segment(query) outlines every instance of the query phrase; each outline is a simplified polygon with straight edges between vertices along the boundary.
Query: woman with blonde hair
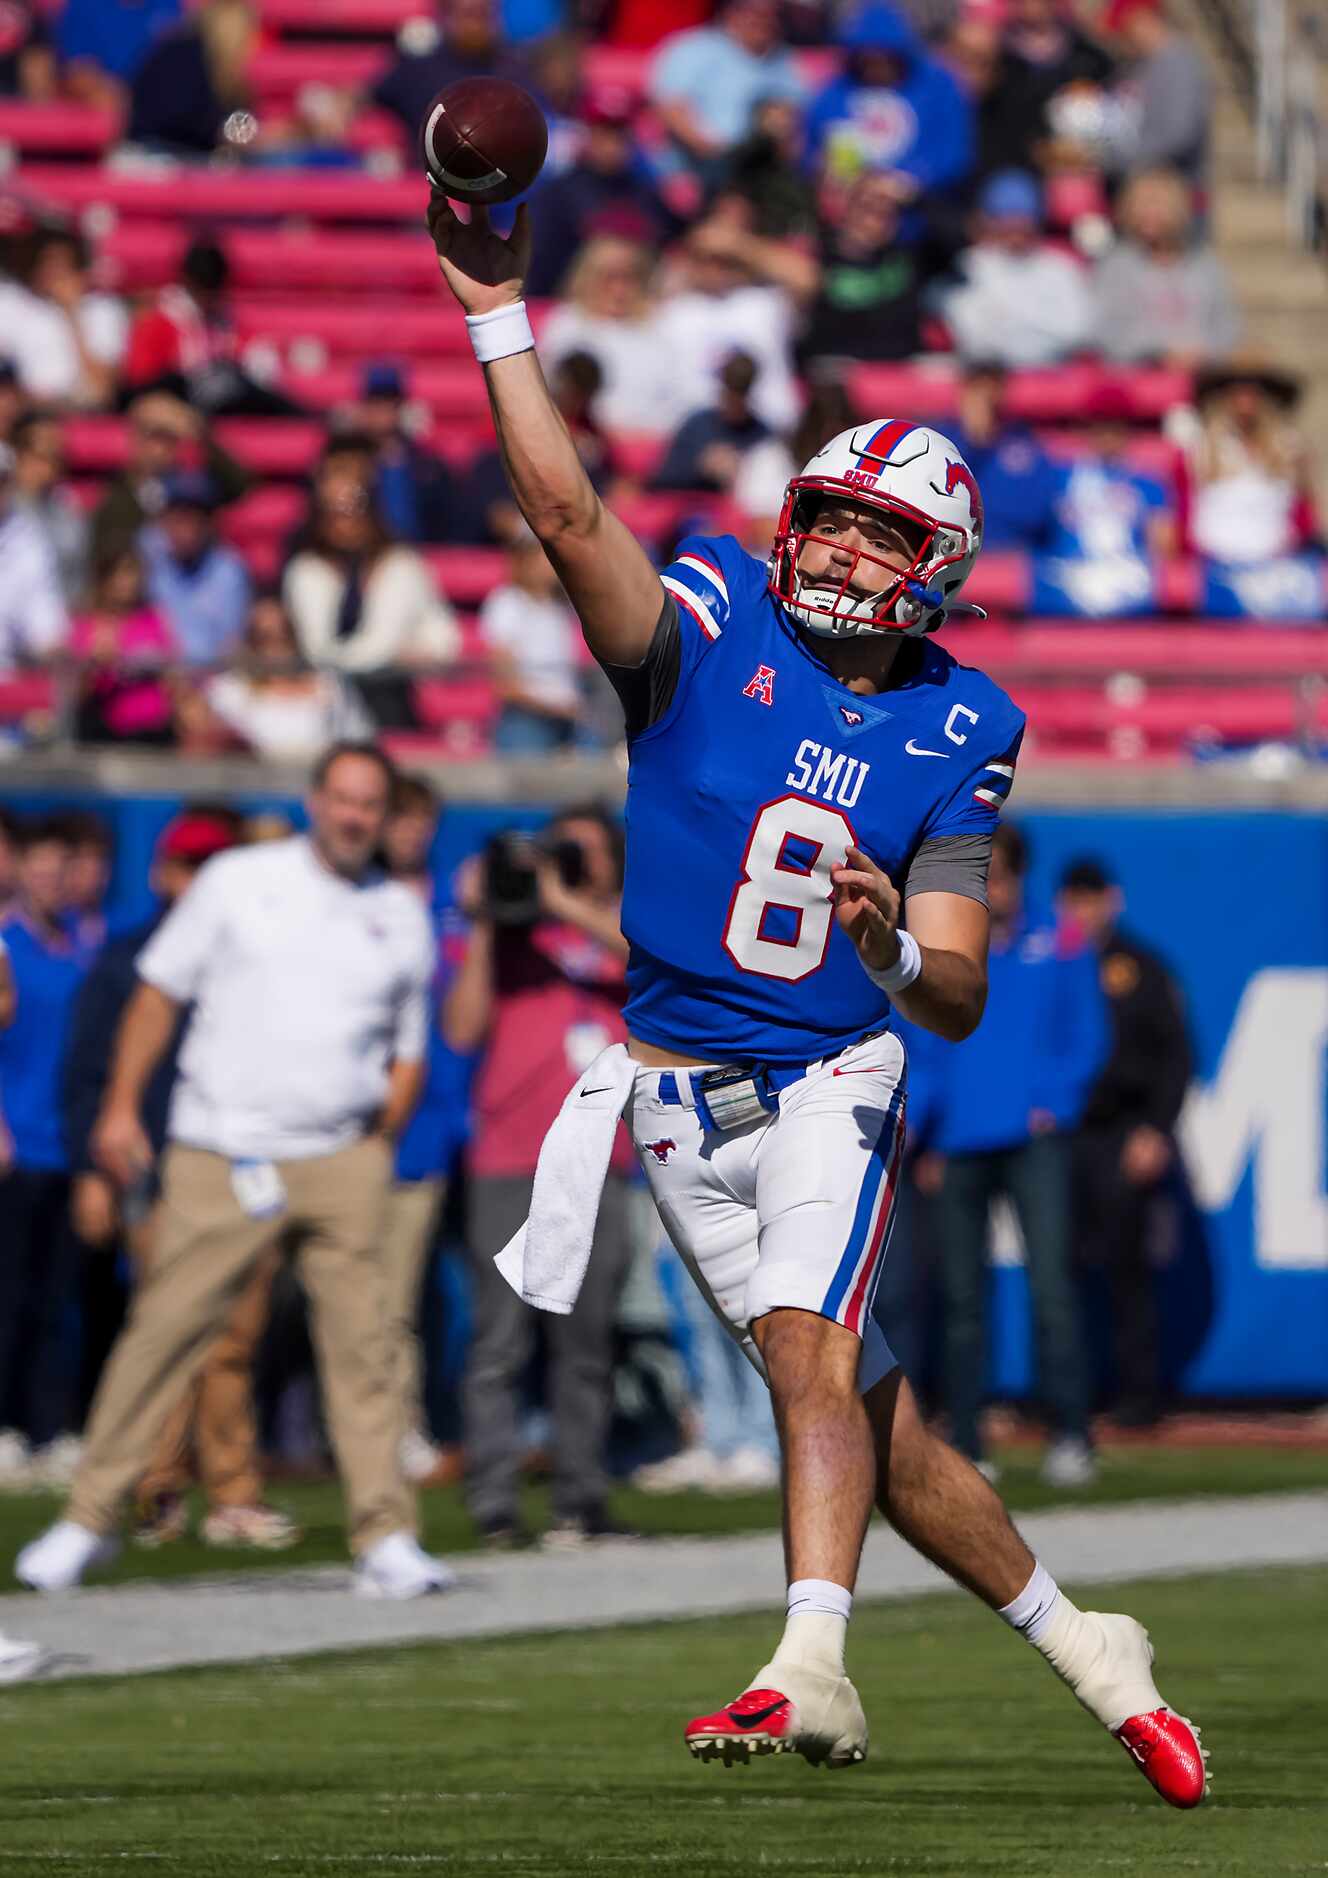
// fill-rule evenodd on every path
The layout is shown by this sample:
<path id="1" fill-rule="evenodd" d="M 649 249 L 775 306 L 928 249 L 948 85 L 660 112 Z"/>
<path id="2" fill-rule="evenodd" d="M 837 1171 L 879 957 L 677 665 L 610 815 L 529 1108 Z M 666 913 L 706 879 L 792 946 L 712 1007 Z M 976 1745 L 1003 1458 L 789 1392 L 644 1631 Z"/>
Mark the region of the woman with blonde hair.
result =
<path id="1" fill-rule="evenodd" d="M 595 418 L 612 432 L 660 432 L 672 426 L 675 397 L 653 292 L 653 257 L 643 242 L 628 234 L 606 231 L 592 236 L 574 260 L 565 284 L 566 299 L 545 322 L 539 348 L 546 370 L 551 372 L 565 357 L 577 352 L 590 355 L 602 369 L 603 384 L 596 401 Z"/>
<path id="2" fill-rule="evenodd" d="M 1162 362 L 1186 369 L 1227 354 L 1238 339 L 1239 321 L 1225 270 L 1213 251 L 1195 240 L 1191 191 L 1177 171 L 1158 167 L 1136 173 L 1124 187 L 1116 207 L 1120 238 L 1098 267 L 1095 284 L 1099 341 L 1107 358 L 1123 363 Z"/>

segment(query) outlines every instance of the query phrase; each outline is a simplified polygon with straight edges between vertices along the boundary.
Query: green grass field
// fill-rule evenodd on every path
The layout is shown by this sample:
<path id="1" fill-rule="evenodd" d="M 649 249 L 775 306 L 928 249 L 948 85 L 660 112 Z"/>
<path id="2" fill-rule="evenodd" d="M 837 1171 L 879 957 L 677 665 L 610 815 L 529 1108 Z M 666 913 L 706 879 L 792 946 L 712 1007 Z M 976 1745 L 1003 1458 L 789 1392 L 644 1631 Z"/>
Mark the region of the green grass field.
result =
<path id="1" fill-rule="evenodd" d="M 1274 1878 L 1326 1870 L 1328 1813 L 1324 1779 L 1325 1589 L 1322 1573 L 1284 1570 L 1146 1582 L 1102 1594 L 1108 1608 L 1122 1601 L 1153 1628 L 1163 1691 L 1203 1722 L 1216 1778 L 1214 1798 L 1195 1814 L 1172 1813 L 1028 1650 L 970 1601 L 938 1598 L 860 1607 L 853 1626 L 852 1664 L 873 1725 L 873 1752 L 865 1767 L 835 1774 L 789 1760 L 730 1770 L 691 1763 L 678 1741 L 682 1721 L 740 1688 L 769 1645 L 770 1619 L 749 1617 L 369 1653 L 129 1679 L 26 1686 L 0 1696 L 6 1750 L 0 1766 L 0 1872 L 101 1875 L 142 1869 L 197 1878 L 429 1869 L 460 1873 L 587 1874 L 600 1869 L 693 1878 L 733 1874 L 925 1874 L 927 1878 L 1078 1878 L 1078 1874 Z"/>
<path id="2" fill-rule="evenodd" d="M 1063 1505 L 1105 1504 L 1160 1497 L 1308 1489 L 1328 1487 L 1328 1450 L 1287 1447 L 1220 1447 L 1185 1449 L 1141 1445 L 1108 1449 L 1102 1454 L 1100 1479 L 1092 1488 L 1069 1495 L 1046 1490 L 1037 1479 L 1038 1453 L 1027 1446 L 996 1451 L 1003 1468 L 1001 1491 L 1016 1513 Z M 192 1538 L 155 1552 L 127 1548 L 107 1581 L 346 1561 L 339 1490 L 333 1484 L 277 1483 L 270 1497 L 295 1515 L 306 1530 L 303 1542 L 291 1551 L 266 1557 L 211 1551 Z M 656 1499 L 626 1488 L 614 1496 L 616 1514 L 646 1534 L 705 1535 L 769 1529 L 778 1525 L 778 1499 L 774 1493 L 720 1499 L 697 1492 Z M 0 1496 L 0 1586 L 8 1580 L 8 1564 L 20 1546 L 53 1518 L 59 1501 L 47 1495 Z M 456 1488 L 426 1492 L 420 1500 L 425 1544 L 447 1554 L 474 1546 L 475 1537 Z M 535 1529 L 547 1522 L 546 1497 L 540 1489 L 529 1490 L 526 1515 Z"/>

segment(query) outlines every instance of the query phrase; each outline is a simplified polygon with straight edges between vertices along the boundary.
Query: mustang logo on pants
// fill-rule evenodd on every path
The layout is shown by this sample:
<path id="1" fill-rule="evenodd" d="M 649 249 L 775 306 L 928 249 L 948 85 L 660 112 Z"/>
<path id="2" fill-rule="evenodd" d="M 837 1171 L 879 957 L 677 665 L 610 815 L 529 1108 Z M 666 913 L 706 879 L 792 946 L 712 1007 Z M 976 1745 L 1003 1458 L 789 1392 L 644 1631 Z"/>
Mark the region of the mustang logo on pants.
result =
<path id="1" fill-rule="evenodd" d="M 667 1137 L 661 1139 L 643 1144 L 645 1150 L 651 1153 L 659 1164 L 667 1164 L 670 1155 L 677 1151 L 677 1142 Z"/>

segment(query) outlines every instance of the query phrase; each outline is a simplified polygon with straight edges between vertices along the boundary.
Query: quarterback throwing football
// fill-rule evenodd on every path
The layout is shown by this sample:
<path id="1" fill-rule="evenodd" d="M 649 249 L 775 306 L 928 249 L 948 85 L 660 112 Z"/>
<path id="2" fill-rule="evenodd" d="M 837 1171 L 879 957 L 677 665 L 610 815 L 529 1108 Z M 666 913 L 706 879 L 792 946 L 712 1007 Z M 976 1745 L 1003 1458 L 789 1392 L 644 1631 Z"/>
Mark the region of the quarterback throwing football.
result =
<path id="1" fill-rule="evenodd" d="M 624 702 L 630 757 L 623 929 L 630 943 L 627 1050 L 588 1073 L 565 1106 L 569 1142 L 595 1103 L 626 1115 L 663 1222 L 710 1304 L 766 1374 L 783 1453 L 788 1620 L 771 1658 L 736 1699 L 686 1724 L 693 1754 L 730 1761 L 787 1749 L 838 1766 L 864 1759 L 868 1725 L 843 1659 L 852 1594 L 873 1503 L 909 1542 L 1023 1633 L 1171 1804 L 1196 1805 L 1207 1788 L 1197 1730 L 1164 1703 L 1153 1682 L 1148 1634 L 1129 1616 L 1079 1611 L 1032 1556 L 984 1478 L 929 1431 L 870 1311 L 889 1236 L 903 1129 L 906 1063 L 890 1010 L 953 1041 L 969 1035 L 984 1011 L 988 933 L 985 880 L 992 833 L 1012 783 L 1024 720 L 1004 692 L 927 637 L 953 608 L 982 543 L 981 495 L 957 449 L 934 430 L 899 419 L 866 423 L 831 440 L 789 484 L 768 564 L 729 538 L 686 540 L 663 575 L 595 493 L 543 382 L 521 296 L 530 240 L 525 209 L 505 241 L 480 210 L 464 225 L 436 191 L 428 219 L 444 278 L 468 316 L 513 494 L 558 571 L 592 650 Z"/>

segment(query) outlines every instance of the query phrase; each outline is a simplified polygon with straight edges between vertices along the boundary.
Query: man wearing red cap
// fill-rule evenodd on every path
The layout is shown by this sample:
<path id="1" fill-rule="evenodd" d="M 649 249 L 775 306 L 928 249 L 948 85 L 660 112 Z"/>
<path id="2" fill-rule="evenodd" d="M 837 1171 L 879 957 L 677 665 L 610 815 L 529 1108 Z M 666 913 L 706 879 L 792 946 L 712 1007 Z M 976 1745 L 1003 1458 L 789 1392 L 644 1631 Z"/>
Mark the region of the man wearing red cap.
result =
<path id="1" fill-rule="evenodd" d="M 137 1543 L 155 1546 L 183 1536 L 187 1523 L 185 1492 L 191 1481 L 190 1449 L 209 1505 L 200 1533 L 206 1544 L 280 1549 L 300 1536 L 289 1517 L 263 1504 L 251 1386 L 253 1353 L 266 1323 L 275 1259 L 260 1264 L 235 1302 L 224 1332 L 203 1370 L 170 1418 L 138 1490 Z M 89 1141 L 106 1086 L 114 1041 L 123 1011 L 136 984 L 135 959 L 204 863 L 239 840 L 239 817 L 223 807 L 201 806 L 183 811 L 167 824 L 156 844 L 151 881 L 160 903 L 153 918 L 105 945 L 83 987 L 75 1013 L 64 1077 L 66 1122 L 76 1168 L 71 1203 L 76 1228 L 87 1245 L 108 1248 L 122 1232 L 140 1272 L 150 1270 L 153 1254 L 152 1206 L 158 1185 L 155 1168 L 123 1196 L 91 1159 Z M 188 1019 L 185 1015 L 146 1092 L 142 1115 L 156 1155 L 164 1148 L 169 1099 L 176 1072 L 176 1057 Z"/>

